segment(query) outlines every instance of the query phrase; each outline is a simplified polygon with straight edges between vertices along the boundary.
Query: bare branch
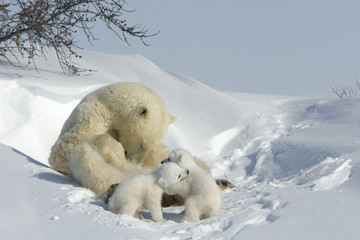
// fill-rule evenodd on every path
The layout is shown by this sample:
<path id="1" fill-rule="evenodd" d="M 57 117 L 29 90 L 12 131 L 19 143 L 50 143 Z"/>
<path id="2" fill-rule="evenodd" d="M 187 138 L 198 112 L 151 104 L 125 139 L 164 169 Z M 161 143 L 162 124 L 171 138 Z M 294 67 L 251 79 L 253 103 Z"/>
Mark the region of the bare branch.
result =
<path id="1" fill-rule="evenodd" d="M 358 80 L 356 78 L 356 88 L 350 87 L 335 87 L 333 86 L 329 83 L 331 89 L 333 93 L 341 99 L 348 98 L 356 96 L 358 96 L 358 92 L 360 89 L 360 84 Z"/>
<path id="2" fill-rule="evenodd" d="M 145 46 L 149 46 L 144 40 L 159 33 L 149 34 L 147 29 L 138 24 L 132 25 L 128 25 L 127 21 L 122 18 L 124 13 L 132 13 L 124 8 L 125 0 L 56 0 L 52 1 L 46 0 L 9 0 L 0 2 L 0 56 L 10 62 L 9 55 L 18 60 L 15 50 L 19 53 L 21 57 L 28 57 L 28 64 L 34 63 L 36 56 L 46 57 L 46 49 L 55 49 L 59 64 L 65 73 L 76 74 L 84 70 L 76 67 L 72 59 L 82 57 L 73 49 L 80 49 L 75 43 L 75 34 L 80 30 L 91 44 L 96 38 L 92 31 L 97 22 L 104 22 L 107 28 L 115 34 L 120 39 L 128 44 L 128 36 L 139 38 Z"/>

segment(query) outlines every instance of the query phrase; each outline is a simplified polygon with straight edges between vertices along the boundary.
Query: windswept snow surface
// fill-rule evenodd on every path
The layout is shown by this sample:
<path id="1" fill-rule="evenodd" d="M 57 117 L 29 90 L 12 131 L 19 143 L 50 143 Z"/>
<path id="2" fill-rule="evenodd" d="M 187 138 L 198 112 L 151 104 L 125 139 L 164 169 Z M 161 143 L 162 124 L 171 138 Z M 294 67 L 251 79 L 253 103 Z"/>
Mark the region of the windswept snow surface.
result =
<path id="1" fill-rule="evenodd" d="M 64 76 L 57 67 L 55 57 L 49 57 L 47 61 L 37 60 L 38 71 L 31 68 L 11 66 L 0 61 L 0 143 L 0 187 L 0 239 L 197 239 L 359 239 L 360 209 L 357 205 L 360 201 L 360 101 L 356 99 L 308 99 L 293 97 L 238 93 L 222 93 L 181 75 L 160 69 L 148 60 L 140 56 L 119 56 L 85 52 L 82 65 L 97 70 L 88 76 Z M 153 89 L 163 97 L 171 113 L 178 118 L 170 127 L 164 143 L 170 148 L 185 147 L 208 163 L 215 178 L 222 178 L 226 176 L 237 188 L 223 192 L 223 208 L 219 215 L 194 224 L 180 223 L 182 207 L 163 208 L 166 222 L 156 223 L 150 221 L 150 214 L 146 211 L 141 212 L 147 220 L 143 221 L 126 216 L 112 214 L 102 200 L 96 199 L 93 193 L 48 167 L 47 158 L 64 122 L 72 110 L 84 95 L 104 85 L 122 81 L 139 82 Z"/>

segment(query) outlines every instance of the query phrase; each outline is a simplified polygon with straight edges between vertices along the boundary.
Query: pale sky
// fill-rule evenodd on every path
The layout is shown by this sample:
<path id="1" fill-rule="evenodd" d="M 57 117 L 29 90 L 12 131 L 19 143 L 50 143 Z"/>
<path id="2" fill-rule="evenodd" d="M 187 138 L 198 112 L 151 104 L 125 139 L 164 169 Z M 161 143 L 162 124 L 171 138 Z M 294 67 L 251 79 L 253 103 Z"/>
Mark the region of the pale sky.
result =
<path id="1" fill-rule="evenodd" d="M 191 77 L 218 90 L 303 96 L 314 95 L 331 95 L 329 84 L 336 86 L 355 86 L 356 79 L 360 77 L 360 1 L 356 0 L 227 0 L 220 1 L 209 0 L 128 0 L 128 9 L 137 9 L 134 13 L 127 14 L 130 23 L 142 23 L 152 32 L 161 31 L 158 35 L 148 40 L 150 47 L 143 46 L 138 39 L 130 38 L 131 47 L 119 41 L 105 29 L 99 29 L 96 34 L 101 39 L 94 43 L 94 47 L 84 47 L 92 50 L 116 54 L 139 54 L 147 58 L 160 67 Z"/>

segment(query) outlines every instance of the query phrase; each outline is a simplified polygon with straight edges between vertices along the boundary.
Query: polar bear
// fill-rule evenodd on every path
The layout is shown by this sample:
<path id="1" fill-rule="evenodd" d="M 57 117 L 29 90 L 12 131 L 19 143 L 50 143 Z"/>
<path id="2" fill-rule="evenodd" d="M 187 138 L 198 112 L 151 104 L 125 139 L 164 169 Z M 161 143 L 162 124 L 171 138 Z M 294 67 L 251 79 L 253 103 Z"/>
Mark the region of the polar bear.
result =
<path id="1" fill-rule="evenodd" d="M 194 157 L 187 151 L 183 149 L 176 149 L 172 151 L 167 159 L 162 161 L 163 164 L 172 162 L 177 164 L 181 167 L 189 170 L 190 172 L 187 178 L 183 181 L 173 185 L 163 191 L 168 194 L 179 194 L 185 198 L 185 214 L 182 221 L 195 222 L 200 221 L 201 218 L 207 218 L 218 214 L 222 205 L 222 199 L 221 192 L 215 181 L 209 172 L 206 171 L 202 168 L 194 161 Z"/>
<path id="2" fill-rule="evenodd" d="M 171 115 L 160 96 L 150 89 L 139 83 L 122 82 L 109 85 L 98 89 L 85 96 L 72 112 L 66 121 L 57 140 L 52 147 L 49 159 L 49 163 L 53 169 L 75 179 L 83 186 L 91 190 L 100 198 L 105 194 L 111 185 L 119 183 L 126 178 L 138 174 L 148 173 L 156 169 L 159 163 L 171 153 L 162 145 L 168 126 L 175 121 L 175 117 Z M 170 196 L 164 195 L 163 206 L 180 205 L 184 202 L 181 197 L 174 198 Z M 197 163 L 207 171 L 211 171 L 201 159 L 196 159 Z"/>
<path id="3" fill-rule="evenodd" d="M 155 169 L 162 159 L 166 158 L 169 152 L 162 144 L 169 124 L 175 121 L 175 117 L 169 114 L 167 107 L 159 95 L 150 89 L 138 83 L 120 82 L 103 87 L 88 94 L 75 108 L 64 124 L 60 134 L 52 148 L 49 158 L 50 165 L 57 171 L 73 178 L 85 187 L 96 193 L 97 197 L 102 197 L 112 184 L 118 183 L 127 177 L 142 173 L 148 173 Z"/>
<path id="4" fill-rule="evenodd" d="M 139 210 L 144 208 L 149 210 L 154 221 L 164 221 L 161 206 L 161 198 L 164 190 L 171 188 L 171 186 L 184 180 L 189 175 L 189 171 L 178 166 L 177 164 L 169 162 L 162 165 L 156 170 L 148 174 L 140 174 L 123 180 L 116 188 L 113 194 L 109 199 L 108 204 L 110 211 L 117 214 L 126 214 L 133 217 L 141 218 L 139 214 Z"/>

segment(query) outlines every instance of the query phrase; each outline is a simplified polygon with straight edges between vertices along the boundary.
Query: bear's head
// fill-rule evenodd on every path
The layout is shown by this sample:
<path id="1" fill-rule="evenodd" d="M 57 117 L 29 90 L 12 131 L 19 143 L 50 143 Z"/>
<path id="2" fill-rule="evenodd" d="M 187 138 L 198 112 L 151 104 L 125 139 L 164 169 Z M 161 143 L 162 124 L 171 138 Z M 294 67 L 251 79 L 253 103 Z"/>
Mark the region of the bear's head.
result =
<path id="1" fill-rule="evenodd" d="M 162 164 L 167 163 L 175 163 L 181 167 L 184 168 L 188 169 L 192 169 L 193 166 L 196 165 L 196 162 L 195 162 L 193 157 L 187 150 L 178 148 L 172 151 L 169 155 L 169 157 L 161 162 Z"/>
<path id="2" fill-rule="evenodd" d="M 158 170 L 157 171 L 157 177 L 158 175 L 157 183 L 165 190 L 175 184 L 181 181 L 187 177 L 189 173 L 189 170 L 187 170 L 178 166 L 177 164 L 169 162 L 169 163 L 162 164 Z"/>
<path id="3" fill-rule="evenodd" d="M 100 95 L 104 103 L 106 103 L 109 110 L 113 115 L 110 124 L 108 132 L 120 142 L 124 149 L 126 159 L 137 164 L 141 164 L 150 152 L 158 148 L 162 143 L 166 134 L 167 129 L 170 124 L 175 121 L 175 117 L 169 114 L 167 107 L 161 97 L 155 92 L 139 83 L 133 83 L 121 82 L 102 88 Z"/>

